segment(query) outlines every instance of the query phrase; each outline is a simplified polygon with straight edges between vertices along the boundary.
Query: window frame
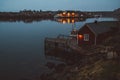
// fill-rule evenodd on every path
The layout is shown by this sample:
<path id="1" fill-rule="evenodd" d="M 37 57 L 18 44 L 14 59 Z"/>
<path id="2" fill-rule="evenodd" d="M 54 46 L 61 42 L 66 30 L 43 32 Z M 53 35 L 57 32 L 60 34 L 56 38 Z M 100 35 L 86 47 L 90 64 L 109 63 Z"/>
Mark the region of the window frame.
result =
<path id="1" fill-rule="evenodd" d="M 84 34 L 84 41 L 89 41 L 89 34 Z"/>

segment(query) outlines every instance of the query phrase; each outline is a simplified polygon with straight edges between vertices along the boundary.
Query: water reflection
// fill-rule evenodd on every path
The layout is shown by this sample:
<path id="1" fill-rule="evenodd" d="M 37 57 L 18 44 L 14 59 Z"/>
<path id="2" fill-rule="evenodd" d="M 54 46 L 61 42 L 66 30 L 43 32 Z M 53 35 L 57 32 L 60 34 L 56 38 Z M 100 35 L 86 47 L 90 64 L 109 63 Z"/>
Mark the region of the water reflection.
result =
<path id="1" fill-rule="evenodd" d="M 56 20 L 57 22 L 65 24 L 68 23 L 68 24 L 71 23 L 79 22 L 87 20 L 84 18 L 55 18 L 55 22 Z"/>
<path id="2" fill-rule="evenodd" d="M 72 48 L 78 49 L 74 46 L 77 46 L 77 40 L 76 36 L 68 36 L 64 35 L 60 35 L 56 38 L 45 38 L 44 45 L 44 47 L 46 59 L 50 59 L 63 61 L 67 63 L 68 64 L 73 64 L 77 61 L 82 58 L 81 54 L 77 55 L 79 54 L 75 54 L 79 52 L 75 50 Z"/>
<path id="3" fill-rule="evenodd" d="M 6 19 L 2 18 L 1 17 L 0 22 L 20 22 L 21 21 L 25 23 L 39 22 L 41 21 L 48 20 L 54 21 L 65 24 L 66 23 L 72 23 L 84 21 L 87 19 L 83 18 L 34 18 L 36 19 L 32 18 L 19 19 L 13 18 L 7 18 L 9 19 L 4 18 Z"/>
<path id="4" fill-rule="evenodd" d="M 56 22 L 46 20 L 48 21 L 36 22 L 32 22 L 35 24 L 26 24 L 22 22 L 20 22 L 8 23 L 4 22 L 4 21 L 0 23 L 0 37 L 1 35 L 0 44 L 1 52 L 0 56 L 1 60 L 1 64 L 2 66 L 0 67 L 1 73 L 0 78 L 2 79 L 1 75 L 2 76 L 5 76 L 5 78 L 13 80 L 9 77 L 15 78 L 15 76 L 18 77 L 16 80 L 20 79 L 21 76 L 26 77 L 28 74 L 30 78 L 33 73 L 33 76 L 35 71 L 36 73 L 36 74 L 40 72 L 41 73 L 47 71 L 45 67 L 44 69 L 44 64 L 46 63 L 46 59 L 47 58 L 52 58 L 55 62 L 57 57 L 57 60 L 65 59 L 69 62 L 67 63 L 73 63 L 69 60 L 76 62 L 78 61 L 74 59 L 81 59 L 81 56 L 77 57 L 74 53 L 78 53 L 73 50 L 70 51 L 70 49 L 67 45 L 65 49 L 63 44 L 58 46 L 62 46 L 62 48 L 59 48 L 57 47 L 53 49 L 50 49 L 50 47 L 49 47 L 45 49 L 45 53 L 46 57 L 44 55 L 44 41 L 45 37 L 52 37 L 56 38 L 57 35 L 61 34 L 61 33 L 69 36 L 70 35 L 69 33 L 71 30 L 71 24 L 59 24 Z M 84 23 L 92 22 L 96 19 L 94 18 L 92 19 L 87 19 L 86 21 L 77 23 L 75 24 L 77 25 L 81 27 L 81 25 L 84 25 Z M 76 38 L 68 37 L 74 41 L 69 41 L 74 45 L 77 43 Z M 99 20 L 108 21 L 112 20 L 114 19 L 108 18 L 102 18 Z M 83 36 L 79 34 L 79 37 L 84 38 Z M 51 51 L 47 52 L 48 48 L 49 50 Z M 79 44 L 83 44 L 83 45 L 85 44 L 81 43 Z M 28 22 L 27 20 L 26 22 Z M 61 36 L 60 38 L 62 38 Z M 57 45 L 59 44 L 55 44 Z M 42 65 L 43 67 L 41 67 Z M 47 57 L 48 56 L 50 57 Z M 38 75 L 39 77 L 39 74 Z"/>
<path id="5" fill-rule="evenodd" d="M 21 22 L 28 23 L 39 22 L 43 21 L 48 20 L 54 21 L 54 18 L 49 18 L 51 19 L 47 18 L 38 18 L 34 19 L 30 18 L 22 19 L 10 18 L 12 19 L 0 19 L 0 22 Z"/>

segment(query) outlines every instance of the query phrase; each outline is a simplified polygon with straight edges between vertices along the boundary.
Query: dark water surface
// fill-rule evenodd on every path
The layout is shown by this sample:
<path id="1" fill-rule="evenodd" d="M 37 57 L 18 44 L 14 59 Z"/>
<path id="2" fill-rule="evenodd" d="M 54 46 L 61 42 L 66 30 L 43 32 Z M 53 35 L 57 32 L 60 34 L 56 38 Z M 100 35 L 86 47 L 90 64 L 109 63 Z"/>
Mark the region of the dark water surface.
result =
<path id="1" fill-rule="evenodd" d="M 44 66 L 48 60 L 45 58 L 44 51 L 44 41 L 45 37 L 56 37 L 60 34 L 62 34 L 69 35 L 71 30 L 72 30 L 72 24 L 62 24 L 57 22 L 51 21 L 43 21 L 39 22 L 28 23 L 18 22 L 0 22 L 0 80 L 22 80 L 26 78 L 29 79 L 38 79 L 41 73 L 43 72 L 50 71 L 45 67 Z M 93 19 L 87 19 L 86 21 L 78 22 L 76 24 L 76 28 L 78 29 L 87 22 L 94 22 L 95 18 L 91 18 Z M 99 21 L 109 21 L 114 20 L 116 19 L 110 18 L 100 18 Z"/>

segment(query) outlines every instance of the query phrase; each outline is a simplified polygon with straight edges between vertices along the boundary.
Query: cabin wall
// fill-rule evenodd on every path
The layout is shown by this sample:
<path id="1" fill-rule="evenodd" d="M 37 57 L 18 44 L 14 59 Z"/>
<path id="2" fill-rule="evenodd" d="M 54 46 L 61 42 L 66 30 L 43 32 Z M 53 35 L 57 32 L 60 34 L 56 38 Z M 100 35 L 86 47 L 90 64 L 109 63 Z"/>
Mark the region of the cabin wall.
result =
<path id="1" fill-rule="evenodd" d="M 78 34 L 79 35 L 77 36 L 82 35 L 83 37 L 79 38 L 81 37 L 78 37 L 78 45 L 82 45 L 86 44 L 90 45 L 95 44 L 95 36 L 93 32 L 85 25 L 86 26 L 84 26 L 79 30 Z M 84 40 L 84 34 L 89 34 L 89 41 L 86 41 Z"/>
<path id="2" fill-rule="evenodd" d="M 97 44 L 101 44 L 104 40 L 105 42 L 105 39 L 109 37 L 111 34 L 108 32 L 104 32 L 106 33 L 99 34 L 97 38 Z"/>

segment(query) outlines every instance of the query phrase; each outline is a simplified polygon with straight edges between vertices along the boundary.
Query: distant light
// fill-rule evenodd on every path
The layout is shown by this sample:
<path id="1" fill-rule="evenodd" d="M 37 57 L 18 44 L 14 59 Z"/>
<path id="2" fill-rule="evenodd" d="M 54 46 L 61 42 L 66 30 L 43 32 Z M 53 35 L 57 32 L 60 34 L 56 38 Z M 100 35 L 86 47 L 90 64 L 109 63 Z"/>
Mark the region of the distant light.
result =
<path id="1" fill-rule="evenodd" d="M 62 19 L 58 19 L 58 22 L 62 22 Z"/>
<path id="2" fill-rule="evenodd" d="M 75 16 L 75 13 L 72 13 L 72 16 Z"/>
<path id="3" fill-rule="evenodd" d="M 70 23 L 70 19 L 67 19 L 67 22 Z"/>
<path id="4" fill-rule="evenodd" d="M 75 23 L 75 21 L 76 20 L 72 19 L 72 23 Z"/>
<path id="5" fill-rule="evenodd" d="M 65 24 L 66 22 L 67 21 L 63 20 L 62 23 Z"/>
<path id="6" fill-rule="evenodd" d="M 63 12 L 63 15 L 67 14 L 65 13 L 67 12 Z"/>
<path id="7" fill-rule="evenodd" d="M 83 14 L 81 14 L 81 17 L 83 17 Z"/>
<path id="8" fill-rule="evenodd" d="M 59 16 L 62 16 L 62 14 L 59 14 Z"/>
<path id="9" fill-rule="evenodd" d="M 67 13 L 68 17 L 70 16 L 70 13 Z"/>

